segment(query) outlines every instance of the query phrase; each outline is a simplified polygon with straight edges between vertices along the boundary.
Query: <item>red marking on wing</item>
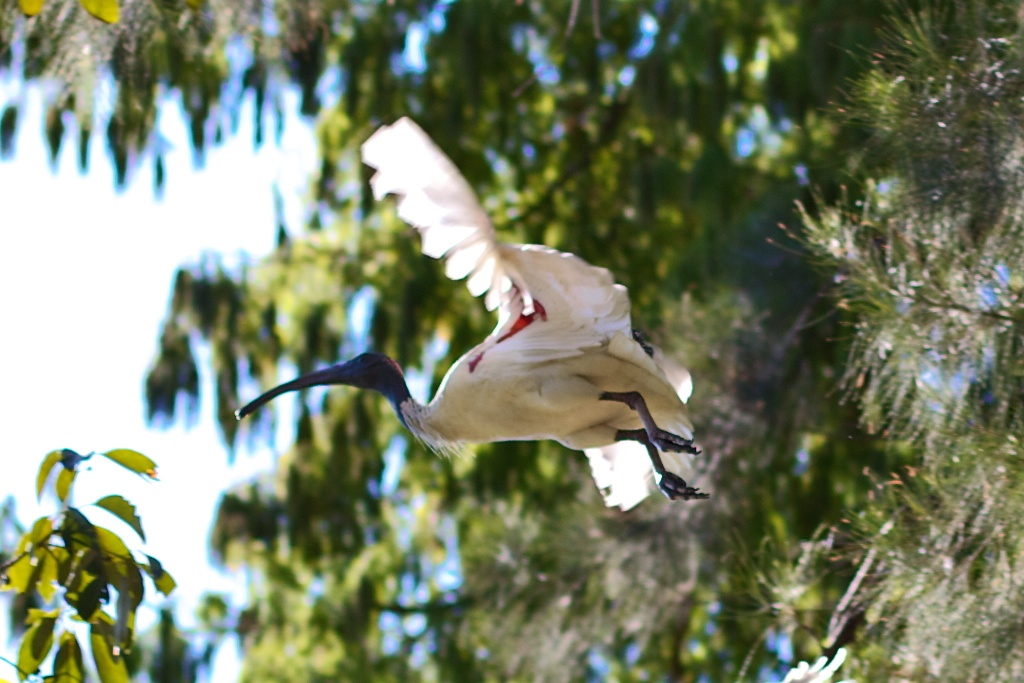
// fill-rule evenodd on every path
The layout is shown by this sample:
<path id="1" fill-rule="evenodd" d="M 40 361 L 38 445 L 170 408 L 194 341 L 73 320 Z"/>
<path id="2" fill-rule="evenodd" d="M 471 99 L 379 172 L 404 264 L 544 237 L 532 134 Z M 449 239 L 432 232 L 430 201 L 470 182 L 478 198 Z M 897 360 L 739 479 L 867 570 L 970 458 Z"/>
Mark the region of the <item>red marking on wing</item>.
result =
<path id="1" fill-rule="evenodd" d="M 512 327 L 510 331 L 500 337 L 497 341 L 497 344 L 511 337 L 524 329 L 533 322 L 538 314 L 543 322 L 547 320 L 546 311 L 539 301 L 534 300 L 534 312 L 528 315 L 521 314 Z"/>
<path id="2" fill-rule="evenodd" d="M 496 343 L 499 343 L 511 337 L 524 329 L 533 322 L 538 315 L 542 321 L 547 321 L 547 316 L 546 311 L 543 306 L 539 301 L 534 300 L 534 312 L 528 315 L 521 314 L 510 330 L 499 338 Z M 475 356 L 469 361 L 468 366 L 471 374 L 483 358 L 484 351 Z"/>

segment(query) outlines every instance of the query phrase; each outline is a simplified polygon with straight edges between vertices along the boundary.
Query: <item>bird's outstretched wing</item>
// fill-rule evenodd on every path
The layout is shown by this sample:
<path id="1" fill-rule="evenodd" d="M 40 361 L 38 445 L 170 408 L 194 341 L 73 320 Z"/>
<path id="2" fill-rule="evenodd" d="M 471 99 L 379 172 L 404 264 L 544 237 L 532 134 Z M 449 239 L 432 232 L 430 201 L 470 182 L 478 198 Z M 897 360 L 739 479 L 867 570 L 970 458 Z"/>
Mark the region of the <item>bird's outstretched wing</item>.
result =
<path id="1" fill-rule="evenodd" d="M 363 162 L 377 170 L 370 183 L 378 200 L 390 192 L 398 196 L 398 216 L 421 232 L 423 253 L 434 258 L 445 258 L 447 276 L 456 280 L 468 277 L 467 287 L 475 297 L 486 293 L 485 303 L 489 310 L 499 309 L 499 323 L 484 345 L 513 359 L 536 362 L 577 355 L 586 349 L 606 343 L 617 331 L 630 335 L 629 299 L 625 288 L 616 284 L 607 270 L 593 266 L 578 257 L 538 245 L 508 245 L 498 242 L 492 225 L 474 193 L 452 162 L 414 122 L 404 117 L 391 125 L 380 128 L 362 145 Z"/>
<path id="2" fill-rule="evenodd" d="M 446 260 L 446 276 L 456 280 L 468 277 L 467 286 L 474 296 L 486 295 L 485 302 L 488 310 L 496 309 L 511 296 L 514 287 L 527 291 L 520 277 L 500 256 L 492 224 L 466 181 L 455 166 L 418 125 L 408 118 L 402 118 L 392 125 L 380 127 L 362 146 L 362 161 L 377 170 L 370 183 L 377 200 L 392 192 L 398 196 L 398 216 L 421 232 L 423 254 Z M 526 292 L 527 309 L 532 311 L 532 301 Z"/>

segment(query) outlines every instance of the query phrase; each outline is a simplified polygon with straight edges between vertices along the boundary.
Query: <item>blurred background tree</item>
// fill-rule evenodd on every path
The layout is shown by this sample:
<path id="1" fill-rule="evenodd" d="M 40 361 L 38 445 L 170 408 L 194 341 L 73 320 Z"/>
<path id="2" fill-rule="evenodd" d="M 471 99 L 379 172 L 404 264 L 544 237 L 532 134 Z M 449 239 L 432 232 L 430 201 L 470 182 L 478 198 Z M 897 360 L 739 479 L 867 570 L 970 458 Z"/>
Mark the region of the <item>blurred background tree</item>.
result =
<path id="1" fill-rule="evenodd" d="M 284 119 L 279 94 L 292 84 L 302 91 L 302 115 L 316 117 L 322 164 L 311 182 L 306 225 L 278 224 L 276 253 L 239 271 L 213 257 L 181 268 L 146 393 L 151 419 L 161 424 L 198 409 L 199 372 L 212 373 L 224 444 L 265 438 L 275 426 L 268 410 L 239 435 L 233 409 L 282 377 L 373 348 L 398 358 L 426 397 L 452 362 L 494 325 L 488 313 L 427 257 L 389 203 L 373 203 L 357 148 L 377 126 L 409 114 L 440 144 L 477 190 L 504 240 L 548 244 L 608 268 L 630 289 L 635 323 L 694 373 L 693 415 L 706 463 L 698 485 L 715 493 L 708 502 L 685 505 L 652 498 L 628 514 L 604 509 L 582 456 L 552 443 L 509 443 L 477 448 L 473 458 L 440 460 L 409 439 L 379 397 L 339 389 L 298 398 L 296 441 L 267 477 L 225 493 L 210 538 L 217 560 L 253 576 L 250 605 L 228 605 L 212 596 L 205 612 L 211 635 L 235 632 L 244 640 L 246 680 L 765 680 L 794 660 L 852 647 L 846 671 L 870 680 L 1018 680 L 1023 662 L 1016 595 L 1022 364 L 1019 199 L 1020 26 L 1016 6 L 995 2 L 943 2 L 921 8 L 878 2 L 348 2 L 121 2 L 119 22 L 104 25 L 72 2 L 47 1 L 31 20 L 8 0 L 0 17 L 0 64 L 30 79 L 57 79 L 45 131 L 55 156 L 72 116 L 84 137 L 104 126 L 116 183 L 129 182 L 138 163 L 154 163 L 157 193 L 165 180 L 154 120 L 159 107 L 178 100 L 187 113 L 195 158 L 230 132 L 242 97 L 256 98 L 256 145 Z M 9 154 L 19 110 L 12 104 L 0 115 L 0 153 Z M 97 83 L 110 95 L 109 118 L 95 116 Z M 209 347 L 210 368 L 197 366 L 198 347 Z"/>

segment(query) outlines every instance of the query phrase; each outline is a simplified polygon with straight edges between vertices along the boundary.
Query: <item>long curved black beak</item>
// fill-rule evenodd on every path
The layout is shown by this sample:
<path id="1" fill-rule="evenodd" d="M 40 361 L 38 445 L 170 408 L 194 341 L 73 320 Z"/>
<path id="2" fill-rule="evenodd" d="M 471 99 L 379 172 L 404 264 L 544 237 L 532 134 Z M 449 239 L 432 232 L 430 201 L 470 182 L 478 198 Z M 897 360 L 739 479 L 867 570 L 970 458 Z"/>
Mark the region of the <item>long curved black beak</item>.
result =
<path id="1" fill-rule="evenodd" d="M 240 409 L 235 411 L 236 420 L 241 420 L 278 396 L 285 393 L 317 386 L 341 384 L 350 384 L 356 375 L 350 361 L 305 374 L 295 379 L 277 386 L 269 390 Z"/>

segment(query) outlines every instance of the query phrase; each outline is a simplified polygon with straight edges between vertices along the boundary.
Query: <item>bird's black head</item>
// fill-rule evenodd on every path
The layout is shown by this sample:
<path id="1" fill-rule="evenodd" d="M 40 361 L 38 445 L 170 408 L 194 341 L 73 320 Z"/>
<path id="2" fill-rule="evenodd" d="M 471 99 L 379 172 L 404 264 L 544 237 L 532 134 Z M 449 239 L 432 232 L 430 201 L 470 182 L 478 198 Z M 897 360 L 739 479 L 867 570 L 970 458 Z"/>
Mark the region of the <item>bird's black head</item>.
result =
<path id="1" fill-rule="evenodd" d="M 346 362 L 308 373 L 271 389 L 236 412 L 236 418 L 242 419 L 281 394 L 316 386 L 343 384 L 359 388 L 376 390 L 389 399 L 401 419 L 400 404 L 410 396 L 401 368 L 394 360 L 383 354 L 370 352 L 362 354 Z"/>

